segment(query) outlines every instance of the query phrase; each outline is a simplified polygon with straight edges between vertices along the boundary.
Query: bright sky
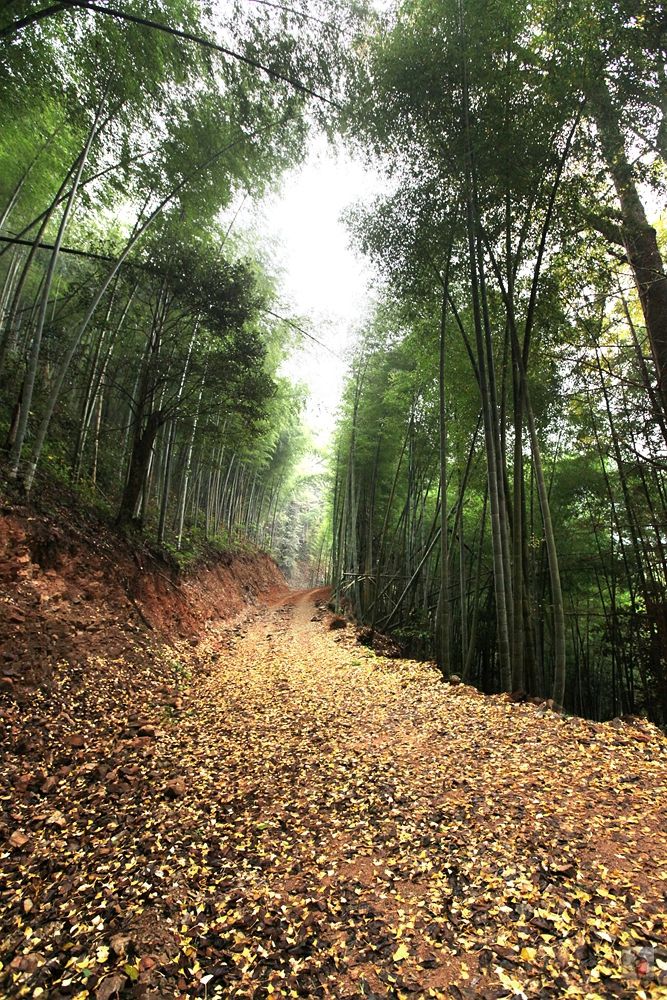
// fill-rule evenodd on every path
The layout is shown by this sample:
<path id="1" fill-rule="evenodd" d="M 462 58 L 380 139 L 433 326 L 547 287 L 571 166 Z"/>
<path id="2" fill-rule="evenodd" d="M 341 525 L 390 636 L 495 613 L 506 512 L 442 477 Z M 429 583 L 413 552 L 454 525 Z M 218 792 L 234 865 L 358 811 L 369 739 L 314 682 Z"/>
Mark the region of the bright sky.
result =
<path id="1" fill-rule="evenodd" d="M 311 396 L 305 420 L 323 445 L 331 433 L 355 333 L 368 314 L 372 303 L 372 275 L 363 258 L 353 248 L 340 215 L 352 204 L 371 200 L 381 189 L 380 178 L 346 153 L 333 150 L 324 139 L 317 139 L 304 165 L 285 177 L 280 192 L 267 199 L 253 212 L 253 225 L 261 236 L 262 245 L 270 244 L 276 272 L 281 273 L 285 315 L 298 317 L 299 325 L 329 347 L 332 353 L 301 337 L 301 347 L 286 366 L 285 373 L 308 386 Z"/>

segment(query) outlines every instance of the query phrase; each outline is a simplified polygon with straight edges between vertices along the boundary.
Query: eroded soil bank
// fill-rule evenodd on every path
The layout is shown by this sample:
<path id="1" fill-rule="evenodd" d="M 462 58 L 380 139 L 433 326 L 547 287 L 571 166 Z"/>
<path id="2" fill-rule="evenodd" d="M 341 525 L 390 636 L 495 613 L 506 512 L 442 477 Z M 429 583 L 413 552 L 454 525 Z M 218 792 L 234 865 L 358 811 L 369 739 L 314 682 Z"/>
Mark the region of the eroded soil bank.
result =
<path id="1" fill-rule="evenodd" d="M 2 582 L 15 643 L 26 643 L 34 684 L 10 679 L 2 696 L 2 845 L 0 849 L 0 995 L 10 997 L 92 997 L 357 998 L 662 997 L 667 987 L 667 740 L 641 720 L 599 725 L 447 683 L 429 664 L 383 658 L 358 644 L 351 628 L 332 629 L 323 591 L 288 594 L 272 563 L 211 568 L 179 592 L 173 579 L 137 566 L 134 554 L 75 542 L 23 539 L 10 515 L 3 535 L 15 576 Z M 220 618 L 241 607 L 251 588 L 254 602 L 234 618 Z M 37 633 L 49 668 L 38 672 Z M 230 596 L 225 581 L 228 570 L 237 581 Z"/>
<path id="2" fill-rule="evenodd" d="M 0 513 L 0 667 L 5 689 L 48 682 L 55 666 L 63 659 L 76 671 L 94 654 L 109 657 L 131 656 L 151 660 L 160 644 L 186 638 L 194 643 L 214 624 L 287 589 L 287 583 L 273 560 L 261 554 L 214 555 L 184 575 L 174 564 L 147 548 L 133 544 L 98 522 L 71 515 L 61 524 L 42 514 L 6 506 Z"/>

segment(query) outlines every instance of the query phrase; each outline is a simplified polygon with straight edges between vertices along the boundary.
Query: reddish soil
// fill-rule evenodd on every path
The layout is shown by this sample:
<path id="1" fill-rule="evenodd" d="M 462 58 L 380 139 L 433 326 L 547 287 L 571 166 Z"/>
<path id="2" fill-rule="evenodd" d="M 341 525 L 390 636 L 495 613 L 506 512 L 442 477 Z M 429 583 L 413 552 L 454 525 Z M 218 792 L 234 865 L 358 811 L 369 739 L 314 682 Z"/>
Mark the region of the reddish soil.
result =
<path id="1" fill-rule="evenodd" d="M 231 618 L 249 605 L 264 602 L 287 590 L 285 579 L 273 560 L 262 554 L 219 555 L 184 575 L 173 564 L 147 548 L 135 546 L 101 524 L 71 517 L 58 526 L 46 515 L 6 506 L 0 513 L 0 670 L 5 688 L 47 683 L 57 662 L 66 661 L 76 670 L 94 654 L 112 658 L 131 653 L 143 663 L 153 644 L 187 638 L 195 643 L 213 623 Z"/>

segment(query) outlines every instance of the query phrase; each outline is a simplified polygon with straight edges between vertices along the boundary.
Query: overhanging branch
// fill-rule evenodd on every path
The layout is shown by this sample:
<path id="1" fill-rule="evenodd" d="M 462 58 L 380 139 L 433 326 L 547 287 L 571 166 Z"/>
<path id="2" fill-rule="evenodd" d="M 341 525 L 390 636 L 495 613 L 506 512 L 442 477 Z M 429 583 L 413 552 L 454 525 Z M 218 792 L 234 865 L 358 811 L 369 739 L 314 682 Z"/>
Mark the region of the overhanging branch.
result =
<path id="1" fill-rule="evenodd" d="M 89 0 L 67 0 L 63 3 L 58 3 L 19 20 L 0 30 L 0 37 L 12 35 L 31 24 L 71 8 L 79 8 L 161 32 L 201 46 L 237 60 L 264 73 L 272 79 L 286 83 L 298 91 L 337 108 L 341 108 L 337 102 L 318 93 L 296 79 L 281 73 L 252 58 L 230 49 L 211 40 L 184 30 L 170 27 L 150 19 L 115 8 L 98 4 Z"/>

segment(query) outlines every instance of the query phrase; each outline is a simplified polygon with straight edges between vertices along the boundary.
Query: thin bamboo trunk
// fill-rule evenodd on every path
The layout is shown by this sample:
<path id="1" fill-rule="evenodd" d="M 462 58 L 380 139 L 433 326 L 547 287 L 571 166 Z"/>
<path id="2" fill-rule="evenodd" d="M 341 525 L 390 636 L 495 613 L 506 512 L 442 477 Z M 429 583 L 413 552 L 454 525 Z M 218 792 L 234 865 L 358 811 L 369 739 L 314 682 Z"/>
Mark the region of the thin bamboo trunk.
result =
<path id="1" fill-rule="evenodd" d="M 28 425 L 44 327 L 48 308 L 50 291 L 58 262 L 60 249 L 77 195 L 81 177 L 87 163 L 89 154 L 97 133 L 106 93 L 97 110 L 75 169 L 72 185 L 60 222 L 47 268 L 29 357 L 20 405 L 21 409 L 16 436 L 9 457 L 10 477 L 15 478 L 17 475 Z"/>

